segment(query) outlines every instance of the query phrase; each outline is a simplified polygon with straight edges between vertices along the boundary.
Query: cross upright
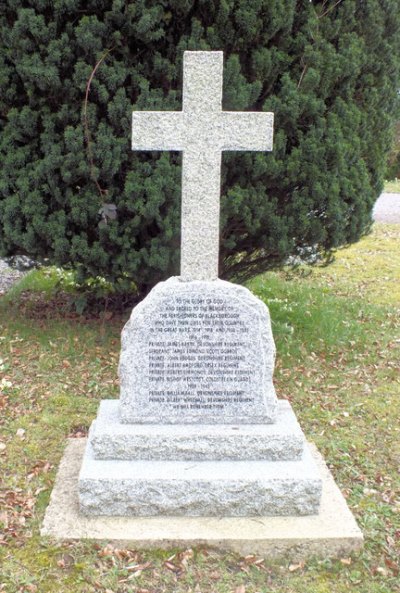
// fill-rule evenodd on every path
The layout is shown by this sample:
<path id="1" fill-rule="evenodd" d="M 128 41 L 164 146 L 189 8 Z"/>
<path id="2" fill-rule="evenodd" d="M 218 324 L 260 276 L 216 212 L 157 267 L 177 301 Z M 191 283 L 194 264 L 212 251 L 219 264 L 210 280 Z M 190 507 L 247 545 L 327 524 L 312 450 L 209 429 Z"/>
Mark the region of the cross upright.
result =
<path id="1" fill-rule="evenodd" d="M 220 189 L 221 155 L 222 150 L 237 151 L 272 151 L 273 123 L 273 114 L 264 112 L 232 112 L 222 111 L 222 87 L 223 51 L 185 51 L 183 62 L 183 111 L 133 112 L 132 150 L 170 150 L 183 151 L 182 174 L 181 255 L 181 279 L 185 281 L 200 280 L 215 280 L 218 276 Z"/>

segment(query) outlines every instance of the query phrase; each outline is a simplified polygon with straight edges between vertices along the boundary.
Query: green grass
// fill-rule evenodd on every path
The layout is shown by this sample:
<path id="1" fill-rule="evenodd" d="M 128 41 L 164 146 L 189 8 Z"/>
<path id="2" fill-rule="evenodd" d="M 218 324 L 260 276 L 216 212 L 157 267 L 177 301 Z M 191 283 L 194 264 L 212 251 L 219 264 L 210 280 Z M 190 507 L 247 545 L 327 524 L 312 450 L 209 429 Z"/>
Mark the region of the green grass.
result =
<path id="1" fill-rule="evenodd" d="M 384 187 L 384 191 L 390 193 L 400 193 L 400 180 L 398 179 L 397 179 L 389 181 L 385 181 Z"/>
<path id="2" fill-rule="evenodd" d="M 49 298 L 54 295 L 59 281 L 62 276 L 61 270 L 52 267 L 50 268 L 39 268 L 30 270 L 26 275 L 22 277 L 20 281 L 13 285 L 5 296 L 6 302 L 11 302 L 19 297 L 23 293 L 27 291 L 36 292 L 41 292 L 47 294 Z"/>
<path id="3" fill-rule="evenodd" d="M 399 244 L 400 226 L 376 225 L 372 234 L 350 248 L 340 250 L 331 266 L 266 274 L 253 280 L 248 286 L 269 305 L 277 348 L 275 383 L 278 395 L 291 401 L 306 434 L 321 450 L 365 535 L 365 550 L 351 558 L 310 560 L 304 565 L 292 564 L 288 557 L 275 562 L 204 549 L 164 551 L 120 550 L 104 543 L 78 542 L 61 545 L 38 535 L 67 437 L 83 435 L 94 418 L 100 399 L 118 396 L 117 371 L 121 330 L 127 316 L 84 318 L 70 310 L 55 291 L 54 271 L 34 271 L 15 287 L 9 297 L 0 299 L 0 473 L 2 484 L 0 507 L 0 591 L 8 593 L 174 592 L 231 593 L 348 593 L 392 593 L 400 590 L 398 583 L 400 540 L 399 444 L 400 390 L 399 288 L 400 272 Z"/>

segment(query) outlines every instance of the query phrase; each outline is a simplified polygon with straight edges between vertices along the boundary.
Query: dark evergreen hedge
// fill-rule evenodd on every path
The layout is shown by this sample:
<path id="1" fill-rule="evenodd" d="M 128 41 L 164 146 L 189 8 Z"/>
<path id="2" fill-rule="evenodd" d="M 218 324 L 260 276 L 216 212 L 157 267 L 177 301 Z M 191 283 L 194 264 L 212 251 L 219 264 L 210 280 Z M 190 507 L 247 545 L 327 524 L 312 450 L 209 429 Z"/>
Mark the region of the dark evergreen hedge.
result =
<path id="1" fill-rule="evenodd" d="M 3 254 L 24 253 L 79 270 L 82 277 L 101 275 L 115 282 L 129 276 L 142 292 L 162 278 L 179 272 L 180 157 L 178 153 L 131 153 L 130 148 L 130 115 L 132 109 L 180 110 L 181 103 L 182 54 L 185 49 L 222 49 L 225 53 L 224 84 L 224 108 L 231 110 L 264 110 L 276 112 L 274 153 L 225 153 L 222 186 L 221 277 L 242 278 L 276 266 L 304 249 L 323 253 L 357 239 L 369 229 L 372 206 L 381 189 L 393 122 L 398 105 L 400 38 L 398 0 L 141 0 L 2 0 L 0 22 L 1 139 L 0 220 L 0 249 Z M 86 147 L 83 105 L 87 83 L 97 63 L 86 108 L 91 147 Z M 113 213 L 102 204 L 117 205 L 117 218 L 113 221 Z"/>

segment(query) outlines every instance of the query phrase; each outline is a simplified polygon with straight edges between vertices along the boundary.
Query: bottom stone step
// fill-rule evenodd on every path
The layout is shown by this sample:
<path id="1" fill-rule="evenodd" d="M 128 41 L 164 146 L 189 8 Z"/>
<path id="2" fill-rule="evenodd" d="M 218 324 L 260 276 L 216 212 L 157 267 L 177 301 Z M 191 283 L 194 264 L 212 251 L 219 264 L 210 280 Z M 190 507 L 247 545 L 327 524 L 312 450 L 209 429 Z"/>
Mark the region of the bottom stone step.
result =
<path id="1" fill-rule="evenodd" d="M 360 549 L 363 544 L 363 536 L 328 468 L 315 448 L 311 449 L 322 479 L 322 497 L 318 515 L 294 517 L 222 517 L 217 520 L 213 517 L 106 517 L 84 516 L 79 512 L 78 493 L 78 476 L 87 439 L 69 439 L 58 470 L 54 487 L 41 529 L 41 535 L 61 542 L 83 539 L 111 542 L 114 546 L 138 549 L 173 549 L 207 545 L 218 548 L 222 551 L 231 551 L 243 555 L 256 554 L 269 559 L 283 558 L 286 562 L 306 560 L 311 557 L 325 558 L 329 557 L 342 558 Z"/>
<path id="2" fill-rule="evenodd" d="M 322 486 L 322 481 L 315 463 L 306 444 L 301 459 L 296 461 L 151 461 L 98 460 L 94 458 L 92 448 L 88 443 L 79 478 L 79 495 L 80 509 L 83 514 L 93 516 L 215 516 L 235 517 L 246 516 L 289 516 L 312 515 L 318 513 Z"/>

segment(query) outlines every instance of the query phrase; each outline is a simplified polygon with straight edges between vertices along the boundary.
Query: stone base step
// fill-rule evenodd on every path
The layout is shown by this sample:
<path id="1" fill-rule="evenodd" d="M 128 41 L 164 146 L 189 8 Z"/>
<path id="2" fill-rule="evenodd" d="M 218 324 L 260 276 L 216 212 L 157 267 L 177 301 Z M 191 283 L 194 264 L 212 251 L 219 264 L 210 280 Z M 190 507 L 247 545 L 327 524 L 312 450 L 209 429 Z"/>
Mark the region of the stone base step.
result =
<path id="1" fill-rule="evenodd" d="M 88 443 L 79 478 L 79 493 L 80 509 L 83 514 L 93 516 L 265 516 L 310 515 L 318 513 L 321 494 L 322 481 L 315 463 L 306 445 L 300 460 L 294 461 L 148 461 L 98 460 L 93 457 L 93 450 Z"/>
<path id="2" fill-rule="evenodd" d="M 304 436 L 293 411 L 288 401 L 280 400 L 278 406 L 277 422 L 272 424 L 224 425 L 188 425 L 122 424 L 119 418 L 119 400 L 103 400 L 100 405 L 99 413 L 90 430 L 89 438 L 95 459 L 136 460 L 269 460 L 294 460 L 302 458 Z"/>
<path id="3" fill-rule="evenodd" d="M 54 487 L 41 529 L 41 535 L 52 538 L 59 542 L 87 539 L 111 542 L 115 547 L 138 549 L 184 549 L 207 545 L 225 552 L 230 551 L 244 556 L 254 554 L 270 559 L 298 562 L 317 557 L 322 559 L 347 557 L 361 548 L 363 544 L 363 536 L 352 515 L 328 468 L 314 446 L 310 447 L 322 479 L 322 495 L 318 514 L 306 516 L 244 517 L 181 517 L 125 517 L 85 516 L 79 512 L 78 491 L 78 478 L 87 439 L 74 438 L 69 440 L 58 470 Z"/>

